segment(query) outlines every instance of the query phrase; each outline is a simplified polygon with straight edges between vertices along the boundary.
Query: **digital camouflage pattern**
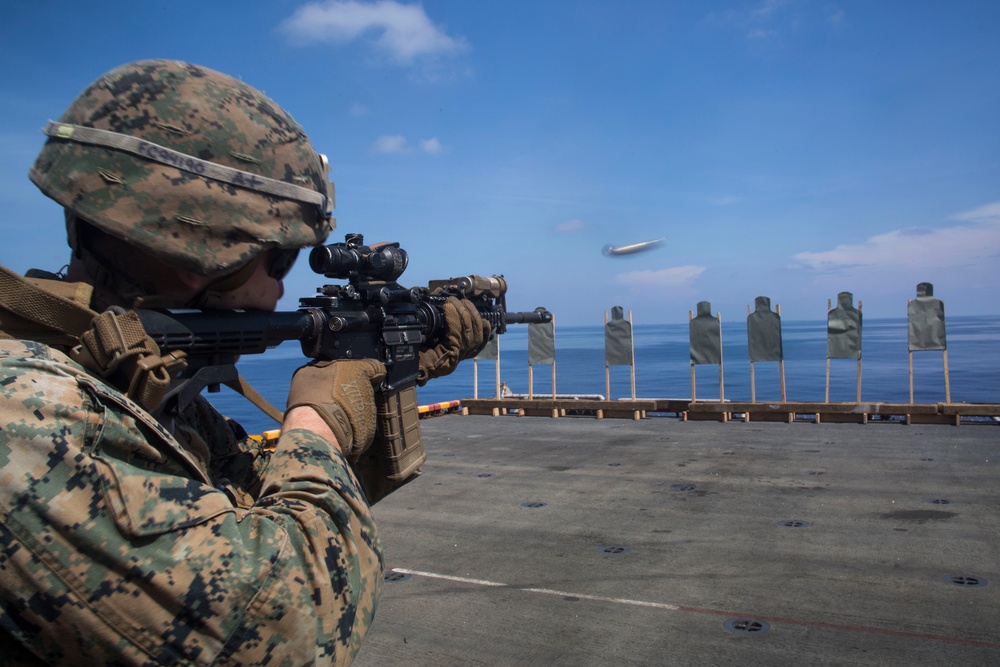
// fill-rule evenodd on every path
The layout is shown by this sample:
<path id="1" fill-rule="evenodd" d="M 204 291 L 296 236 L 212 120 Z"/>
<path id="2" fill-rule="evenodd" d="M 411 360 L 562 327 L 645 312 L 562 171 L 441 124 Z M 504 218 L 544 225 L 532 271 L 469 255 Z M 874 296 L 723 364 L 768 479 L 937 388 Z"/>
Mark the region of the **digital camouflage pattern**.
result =
<path id="1" fill-rule="evenodd" d="M 226 275 L 269 247 L 299 248 L 322 243 L 334 226 L 327 210 L 223 182 L 121 150 L 50 137 L 28 175 L 45 194 L 73 213 L 174 267 L 207 276 Z M 227 75 L 203 67 L 175 61 L 151 60 L 128 64 L 103 75 L 80 94 L 63 115 L 59 122 L 117 132 L 196 158 L 310 189 L 333 198 L 325 164 L 297 122 L 261 92 Z"/>
<path id="2" fill-rule="evenodd" d="M 109 665 L 267 665 L 348 664 L 357 653 L 373 617 L 381 590 L 384 567 L 377 533 L 367 503 L 343 456 L 331 443 L 304 429 L 284 433 L 270 456 L 249 444 L 242 430 L 200 399 L 181 416 L 172 435 L 146 412 L 57 351 L 40 343 L 0 339 L 0 643 L 4 648 L 0 664 Z"/>

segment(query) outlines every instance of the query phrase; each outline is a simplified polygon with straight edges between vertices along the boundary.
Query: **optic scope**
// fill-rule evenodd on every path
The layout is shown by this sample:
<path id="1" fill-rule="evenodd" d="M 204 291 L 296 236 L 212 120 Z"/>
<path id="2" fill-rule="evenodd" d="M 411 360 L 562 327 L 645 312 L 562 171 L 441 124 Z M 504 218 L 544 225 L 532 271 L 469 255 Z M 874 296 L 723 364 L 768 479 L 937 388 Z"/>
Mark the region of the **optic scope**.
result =
<path id="1" fill-rule="evenodd" d="M 390 282 L 397 280 L 405 270 L 408 264 L 408 254 L 396 243 L 381 244 L 373 247 L 365 246 L 362 234 L 347 234 L 344 242 L 318 246 L 312 249 L 309 258 L 310 269 L 331 279 L 351 280 L 358 279 Z"/>

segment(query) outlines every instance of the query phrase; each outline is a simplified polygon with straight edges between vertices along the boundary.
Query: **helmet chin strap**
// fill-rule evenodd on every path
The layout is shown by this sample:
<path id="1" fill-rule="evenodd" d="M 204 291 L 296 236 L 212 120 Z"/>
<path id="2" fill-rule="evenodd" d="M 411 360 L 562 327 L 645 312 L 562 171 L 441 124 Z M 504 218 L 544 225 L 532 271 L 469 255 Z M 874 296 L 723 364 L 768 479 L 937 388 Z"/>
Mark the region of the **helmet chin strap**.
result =
<path id="1" fill-rule="evenodd" d="M 131 308 L 193 308 L 214 309 L 219 308 L 224 293 L 238 288 L 248 282 L 266 253 L 260 253 L 235 272 L 219 278 L 186 302 L 180 302 L 176 298 L 150 293 L 149 289 L 108 268 L 98 254 L 93 252 L 82 243 L 79 233 L 79 219 L 67 210 L 67 225 L 75 256 L 81 260 L 87 273 L 92 279 L 95 287 L 107 289 L 114 293 Z"/>
<path id="2" fill-rule="evenodd" d="M 219 308 L 223 293 L 236 289 L 248 282 L 262 260 L 264 253 L 259 253 L 248 263 L 234 273 L 225 276 L 212 283 L 196 297 L 190 305 L 195 308 L 214 309 Z"/>
<path id="3" fill-rule="evenodd" d="M 140 286 L 124 277 L 108 269 L 96 254 L 83 247 L 78 247 L 75 252 L 77 257 L 82 261 L 85 271 L 91 278 L 96 289 L 95 296 L 99 295 L 100 291 L 112 292 L 124 303 L 131 308 L 174 308 L 184 306 L 172 298 L 151 294 Z"/>

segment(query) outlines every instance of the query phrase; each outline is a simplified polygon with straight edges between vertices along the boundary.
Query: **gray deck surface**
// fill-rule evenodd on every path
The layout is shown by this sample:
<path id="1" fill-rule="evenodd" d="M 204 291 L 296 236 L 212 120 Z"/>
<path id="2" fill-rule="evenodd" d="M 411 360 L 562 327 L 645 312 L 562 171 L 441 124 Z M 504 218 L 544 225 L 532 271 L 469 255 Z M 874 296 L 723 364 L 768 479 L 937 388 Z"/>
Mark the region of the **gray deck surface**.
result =
<path id="1" fill-rule="evenodd" d="M 446 415 L 421 422 L 428 458 L 423 476 L 374 507 L 389 566 L 403 580 L 387 581 L 375 622 L 355 665 L 1000 665 L 1000 427 L 993 425 L 812 424 L 687 422 L 658 416 L 643 421 Z M 737 634 L 725 628 L 727 622 L 752 631 Z"/>

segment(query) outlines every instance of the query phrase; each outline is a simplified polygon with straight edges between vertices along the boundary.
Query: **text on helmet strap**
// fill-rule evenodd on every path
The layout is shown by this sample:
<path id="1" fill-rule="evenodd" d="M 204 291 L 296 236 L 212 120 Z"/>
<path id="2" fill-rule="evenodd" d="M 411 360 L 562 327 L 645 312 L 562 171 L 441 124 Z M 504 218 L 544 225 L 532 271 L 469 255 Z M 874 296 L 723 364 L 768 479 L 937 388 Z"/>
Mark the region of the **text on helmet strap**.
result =
<path id="1" fill-rule="evenodd" d="M 198 158 L 151 142 L 115 132 L 54 121 L 50 121 L 42 132 L 52 138 L 105 147 L 126 152 L 194 174 L 254 191 L 317 206 L 327 220 L 332 214 L 333 203 L 331 198 L 316 191 L 293 184 L 262 176 Z"/>

